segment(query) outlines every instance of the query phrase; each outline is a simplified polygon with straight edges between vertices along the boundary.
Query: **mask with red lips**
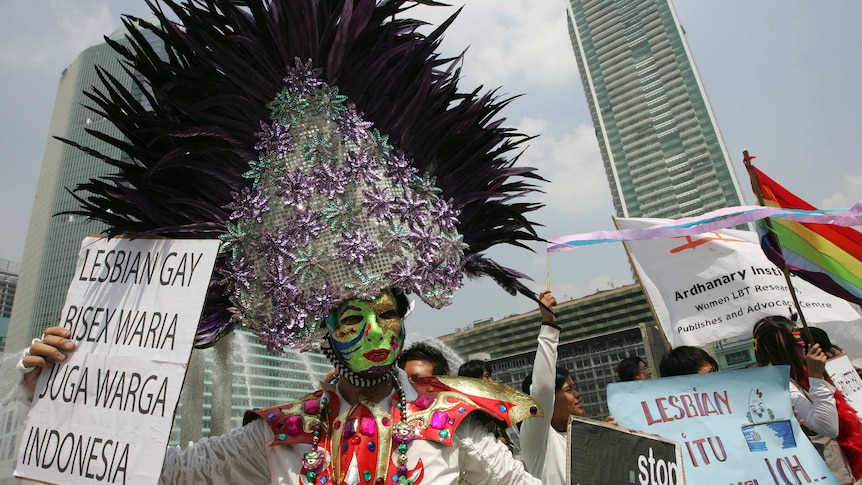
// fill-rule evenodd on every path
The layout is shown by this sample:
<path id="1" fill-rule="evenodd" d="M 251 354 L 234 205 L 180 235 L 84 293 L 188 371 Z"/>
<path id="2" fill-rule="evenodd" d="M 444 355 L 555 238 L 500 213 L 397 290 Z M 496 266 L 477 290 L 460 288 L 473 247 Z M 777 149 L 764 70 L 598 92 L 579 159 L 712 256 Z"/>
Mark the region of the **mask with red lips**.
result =
<path id="1" fill-rule="evenodd" d="M 361 387 L 365 387 L 384 380 L 403 350 L 404 336 L 403 320 L 400 316 L 396 299 L 390 290 L 386 290 L 373 300 L 350 299 L 339 305 L 333 313 L 334 320 L 324 350 L 340 374 L 351 382 Z"/>

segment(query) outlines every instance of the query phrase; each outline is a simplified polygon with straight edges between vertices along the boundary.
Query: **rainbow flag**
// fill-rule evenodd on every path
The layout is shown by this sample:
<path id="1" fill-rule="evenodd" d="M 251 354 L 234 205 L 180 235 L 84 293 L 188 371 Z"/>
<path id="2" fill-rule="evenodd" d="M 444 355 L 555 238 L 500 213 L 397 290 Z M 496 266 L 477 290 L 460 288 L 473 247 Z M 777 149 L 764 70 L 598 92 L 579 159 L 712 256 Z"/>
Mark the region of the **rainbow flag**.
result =
<path id="1" fill-rule="evenodd" d="M 758 221 L 757 227 L 763 249 L 769 259 L 780 268 L 786 263 L 789 271 L 829 293 L 862 306 L 862 233 L 851 228 L 829 224 L 803 223 L 780 219 L 771 219 L 772 232 L 765 220 Z M 793 209 L 816 210 L 812 206 L 787 190 L 753 166 L 747 163 L 755 193 L 759 189 L 764 205 L 769 207 Z"/>

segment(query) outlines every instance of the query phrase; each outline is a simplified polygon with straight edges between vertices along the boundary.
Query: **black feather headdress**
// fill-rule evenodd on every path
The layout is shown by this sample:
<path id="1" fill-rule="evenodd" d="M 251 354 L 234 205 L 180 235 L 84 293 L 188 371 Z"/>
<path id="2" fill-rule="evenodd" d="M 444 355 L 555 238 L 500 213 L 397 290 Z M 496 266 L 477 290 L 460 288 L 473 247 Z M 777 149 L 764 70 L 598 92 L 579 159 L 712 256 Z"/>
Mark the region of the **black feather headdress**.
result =
<path id="1" fill-rule="evenodd" d="M 490 276 L 509 292 L 536 297 L 520 280 L 524 275 L 496 264 L 482 253 L 498 243 L 527 247 L 525 242 L 539 239 L 527 215 L 541 206 L 515 199 L 536 190 L 535 183 L 543 180 L 534 169 L 514 166 L 528 137 L 504 126 L 499 112 L 512 100 L 492 92 L 458 90 L 460 58 L 443 58 L 436 52 L 443 34 L 458 12 L 434 29 L 403 14 L 417 4 L 440 5 L 433 1 L 317 0 L 204 0 L 147 2 L 159 23 L 127 17 L 128 45 L 108 40 L 135 81 L 131 87 L 99 69 L 101 84 L 87 92 L 92 109 L 118 127 L 122 139 L 91 130 L 90 134 L 126 154 L 120 160 L 76 144 L 115 168 L 114 173 L 76 187 L 81 214 L 108 224 L 108 235 L 222 238 L 224 242 L 197 335 L 196 346 L 207 347 L 238 324 L 248 324 L 269 348 L 312 347 L 320 335 L 319 322 L 344 298 L 367 297 L 385 288 L 416 294 L 434 307 L 445 305 L 464 277 Z"/>

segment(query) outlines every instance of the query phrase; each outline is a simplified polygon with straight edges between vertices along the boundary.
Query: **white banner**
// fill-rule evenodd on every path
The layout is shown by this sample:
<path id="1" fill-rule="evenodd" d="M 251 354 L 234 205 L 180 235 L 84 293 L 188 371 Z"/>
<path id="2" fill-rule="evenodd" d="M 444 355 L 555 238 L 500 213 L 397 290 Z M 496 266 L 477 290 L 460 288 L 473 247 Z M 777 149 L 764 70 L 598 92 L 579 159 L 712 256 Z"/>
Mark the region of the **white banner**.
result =
<path id="1" fill-rule="evenodd" d="M 671 346 L 690 345 L 696 346 L 727 338 L 750 334 L 755 321 L 769 315 L 788 315 L 793 306 L 792 297 L 782 271 L 765 257 L 753 232 L 727 229 L 698 235 L 656 240 L 631 241 L 624 243 Z M 807 322 L 826 330 L 837 345 L 857 348 L 862 339 L 859 323 L 862 319 L 849 303 L 823 291 L 797 277 L 791 278 Z M 617 218 L 617 223 L 621 229 L 650 227 L 666 219 Z"/>
<path id="2" fill-rule="evenodd" d="M 51 483 L 157 483 L 195 333 L 218 250 L 218 240 L 110 239 L 90 237 L 83 240 L 74 274 L 58 324 L 69 329 L 78 348 L 65 359 L 39 375 L 33 404 L 24 429 L 15 471 L 15 476 Z"/>

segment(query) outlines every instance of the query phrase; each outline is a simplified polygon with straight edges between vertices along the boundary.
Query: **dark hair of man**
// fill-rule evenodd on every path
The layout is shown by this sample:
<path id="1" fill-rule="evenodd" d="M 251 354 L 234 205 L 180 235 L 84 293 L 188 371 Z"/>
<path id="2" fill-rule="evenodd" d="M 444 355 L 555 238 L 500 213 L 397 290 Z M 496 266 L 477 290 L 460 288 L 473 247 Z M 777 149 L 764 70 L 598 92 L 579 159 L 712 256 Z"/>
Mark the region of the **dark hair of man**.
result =
<path id="1" fill-rule="evenodd" d="M 718 363 L 706 352 L 698 347 L 688 346 L 681 346 L 667 352 L 662 358 L 659 368 L 662 377 L 697 374 L 700 368 L 705 364 L 710 364 L 715 372 L 719 369 Z"/>
<path id="2" fill-rule="evenodd" d="M 812 340 L 811 344 L 820 344 L 820 348 L 825 352 L 830 352 L 837 348 L 831 341 L 826 331 L 820 328 L 814 327 L 809 326 L 808 329 L 810 332 Z M 805 337 L 804 331 L 802 334 L 803 338 Z"/>
<path id="3" fill-rule="evenodd" d="M 570 373 L 566 368 L 559 366 L 556 367 L 555 386 L 555 392 L 559 392 L 562 388 L 567 378 L 572 377 Z M 522 383 L 521 389 L 525 394 L 529 394 L 531 383 L 532 385 L 532 372 L 527 376 Z"/>
<path id="4" fill-rule="evenodd" d="M 458 376 L 462 376 L 476 378 L 482 378 L 485 371 L 491 376 L 491 369 L 485 361 L 473 359 L 465 362 L 458 368 Z"/>
<path id="5" fill-rule="evenodd" d="M 791 369 L 791 378 L 800 379 L 804 374 L 804 364 L 799 354 L 799 345 L 792 333 L 794 326 L 792 321 L 783 316 L 773 315 L 761 319 L 753 326 L 752 337 L 756 339 L 755 350 L 755 359 L 760 367 L 771 365 L 789 365 Z"/>
<path id="6" fill-rule="evenodd" d="M 618 365 L 617 370 L 620 380 L 624 382 L 636 380 L 637 375 L 641 372 L 640 365 L 642 362 L 646 366 L 646 362 L 639 356 L 633 355 L 621 360 Z"/>
<path id="7" fill-rule="evenodd" d="M 398 366 L 403 369 L 408 361 L 419 360 L 423 360 L 432 364 L 433 370 L 433 375 L 437 376 L 442 375 L 448 375 L 450 371 L 448 361 L 440 350 L 426 342 L 416 342 L 404 350 L 398 360 Z"/>

